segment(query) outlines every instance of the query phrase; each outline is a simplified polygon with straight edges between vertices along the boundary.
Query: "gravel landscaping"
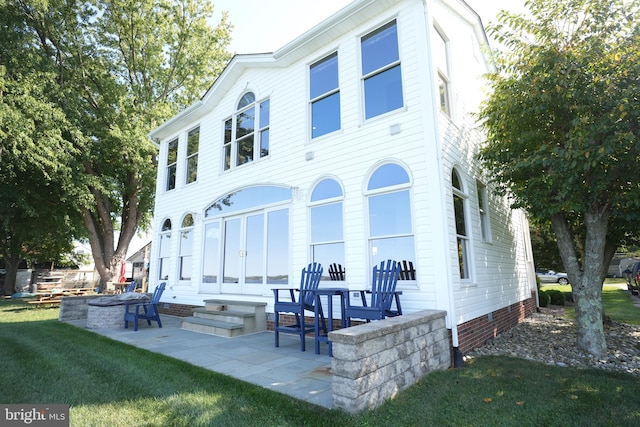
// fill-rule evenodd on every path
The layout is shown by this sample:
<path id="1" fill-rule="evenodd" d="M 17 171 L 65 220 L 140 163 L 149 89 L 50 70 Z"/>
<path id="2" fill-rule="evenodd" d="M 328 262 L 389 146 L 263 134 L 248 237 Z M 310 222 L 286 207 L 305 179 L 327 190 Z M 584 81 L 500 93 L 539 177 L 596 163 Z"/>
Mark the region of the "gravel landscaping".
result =
<path id="1" fill-rule="evenodd" d="M 489 341 L 485 345 L 470 352 L 465 356 L 466 360 L 477 356 L 494 355 L 502 355 L 521 358 L 551 365 L 584 368 L 592 367 L 628 373 L 640 377 L 640 326 L 626 324 L 615 322 L 609 322 L 604 325 L 608 350 L 606 358 L 596 359 L 578 350 L 576 344 L 575 322 L 566 318 L 563 307 L 552 308 L 542 308 L 540 313 L 536 313 L 514 328 Z"/>

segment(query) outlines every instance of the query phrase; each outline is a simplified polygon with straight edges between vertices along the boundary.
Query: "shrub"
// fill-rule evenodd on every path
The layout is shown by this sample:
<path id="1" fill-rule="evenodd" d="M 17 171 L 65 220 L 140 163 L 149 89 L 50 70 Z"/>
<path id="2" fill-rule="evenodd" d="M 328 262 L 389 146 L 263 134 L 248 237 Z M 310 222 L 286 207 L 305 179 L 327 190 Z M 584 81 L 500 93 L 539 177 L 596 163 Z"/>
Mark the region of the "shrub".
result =
<path id="1" fill-rule="evenodd" d="M 541 290 L 538 292 L 539 298 L 539 303 L 540 307 L 547 307 L 550 303 L 551 298 L 547 291 Z"/>
<path id="2" fill-rule="evenodd" d="M 550 298 L 550 303 L 553 305 L 561 305 L 561 306 L 565 305 L 565 297 L 563 291 L 553 289 L 551 290 L 546 291 L 548 294 Z"/>
<path id="3" fill-rule="evenodd" d="M 574 302 L 573 295 L 573 293 L 571 292 L 563 292 L 563 293 L 565 297 L 565 301 L 568 302 Z"/>

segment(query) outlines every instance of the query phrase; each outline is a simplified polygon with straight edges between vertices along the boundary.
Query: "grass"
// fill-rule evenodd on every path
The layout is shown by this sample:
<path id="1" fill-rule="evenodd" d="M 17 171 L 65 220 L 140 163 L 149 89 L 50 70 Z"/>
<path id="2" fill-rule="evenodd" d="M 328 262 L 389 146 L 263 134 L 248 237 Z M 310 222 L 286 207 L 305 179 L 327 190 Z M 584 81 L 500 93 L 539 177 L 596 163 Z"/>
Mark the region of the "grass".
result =
<path id="1" fill-rule="evenodd" d="M 158 354 L 133 347 L 57 321 L 58 308 L 34 308 L 17 301 L 1 301 L 0 306 L 0 357 L 3 369 L 0 375 L 0 403 L 63 403 L 71 405 L 70 426 L 247 426 L 446 426 L 640 426 L 640 409 L 636 401 L 640 392 L 640 381 L 633 376 L 597 371 L 555 367 L 508 357 L 483 357 L 466 364 L 463 368 L 432 373 L 379 408 L 352 416 L 339 411 L 329 410 Z"/>
<path id="2" fill-rule="evenodd" d="M 640 325 L 640 307 L 634 305 L 630 292 L 612 285 L 616 283 L 627 283 L 622 279 L 607 279 L 603 288 L 603 303 L 606 315 L 615 321 L 629 324 Z M 550 290 L 554 289 L 563 292 L 567 297 L 571 292 L 571 285 L 546 285 L 541 287 L 542 290 Z M 569 305 L 566 308 L 566 313 L 569 318 L 575 319 L 575 309 Z"/>

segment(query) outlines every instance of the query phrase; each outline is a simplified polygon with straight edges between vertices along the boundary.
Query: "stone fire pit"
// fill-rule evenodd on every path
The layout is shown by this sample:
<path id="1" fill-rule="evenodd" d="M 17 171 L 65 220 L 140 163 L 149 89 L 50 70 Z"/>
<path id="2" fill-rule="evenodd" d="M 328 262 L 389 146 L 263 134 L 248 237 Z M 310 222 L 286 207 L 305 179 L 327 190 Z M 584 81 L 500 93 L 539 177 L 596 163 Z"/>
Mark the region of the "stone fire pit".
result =
<path id="1" fill-rule="evenodd" d="M 90 329 L 99 329 L 120 328 L 124 328 L 124 315 L 126 308 L 126 303 L 149 302 L 149 295 L 130 292 L 113 296 L 108 296 L 100 297 L 90 300 L 87 305 L 87 321 L 86 326 Z"/>

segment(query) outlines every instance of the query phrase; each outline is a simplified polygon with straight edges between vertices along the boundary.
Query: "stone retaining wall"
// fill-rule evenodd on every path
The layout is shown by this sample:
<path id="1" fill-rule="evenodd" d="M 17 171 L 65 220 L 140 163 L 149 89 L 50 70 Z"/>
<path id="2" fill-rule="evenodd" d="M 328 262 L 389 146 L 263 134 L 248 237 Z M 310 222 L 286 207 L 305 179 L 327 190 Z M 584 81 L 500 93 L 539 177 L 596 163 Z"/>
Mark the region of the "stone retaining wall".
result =
<path id="1" fill-rule="evenodd" d="M 329 336 L 333 343 L 332 373 L 333 407 L 342 409 L 351 414 L 376 407 L 410 386 L 431 371 L 448 369 L 451 365 L 451 351 L 448 332 L 445 321 L 446 311 L 434 310 L 425 310 L 419 312 L 381 320 L 331 332 Z"/>
<path id="2" fill-rule="evenodd" d="M 60 306 L 59 321 L 67 322 L 69 321 L 87 319 L 88 301 L 94 299 L 99 295 L 86 295 L 84 296 L 68 296 L 62 297 Z"/>
<path id="3" fill-rule="evenodd" d="M 104 306 L 88 305 L 87 320 L 86 328 L 90 329 L 95 329 L 124 328 L 124 315 L 126 307 L 123 303 L 120 305 Z"/>

